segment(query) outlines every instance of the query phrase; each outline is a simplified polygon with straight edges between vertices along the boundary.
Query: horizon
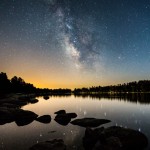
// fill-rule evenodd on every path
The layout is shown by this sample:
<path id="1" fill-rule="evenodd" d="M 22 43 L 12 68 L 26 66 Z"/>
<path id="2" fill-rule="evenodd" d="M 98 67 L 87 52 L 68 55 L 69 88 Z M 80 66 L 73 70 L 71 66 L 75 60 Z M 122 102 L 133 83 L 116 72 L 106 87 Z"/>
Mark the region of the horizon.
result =
<path id="1" fill-rule="evenodd" d="M 136 81 L 132 81 L 120 83 L 113 84 L 107 85 L 95 85 L 83 87 L 84 86 L 72 88 L 65 87 L 61 88 L 62 87 L 53 88 L 41 87 L 43 88 L 35 86 L 33 83 L 26 82 L 26 80 L 21 77 L 15 75 L 11 77 L 8 77 L 7 73 L 3 72 L 0 72 L 0 75 L 2 73 L 6 74 L 7 77 L 10 82 L 12 78 L 15 77 L 20 78 L 26 83 L 32 84 L 35 88 L 46 89 L 52 90 L 55 89 L 71 89 L 72 90 L 85 88 L 98 87 L 102 87 L 113 86 L 117 86 L 126 84 L 131 83 L 135 83 L 136 82 L 137 83 L 141 81 L 150 81 L 150 80 L 146 79 Z"/>
<path id="2" fill-rule="evenodd" d="M 80 2 L 73 0 L 21 0 L 23 1 L 16 0 L 12 1 L 6 0 L 2 0 L 0 10 L 0 16 L 1 20 L 0 27 L 0 70 L 7 73 L 9 79 L 15 76 L 21 77 L 26 82 L 31 83 L 38 88 L 47 88 L 51 89 L 62 88 L 68 88 L 72 89 L 77 88 L 97 86 L 105 86 L 121 84 L 141 80 L 150 80 L 150 26 L 150 5 L 148 1 L 144 0 L 123 1 L 119 0 L 115 1 L 109 0 L 92 0 L 84 0 Z"/>

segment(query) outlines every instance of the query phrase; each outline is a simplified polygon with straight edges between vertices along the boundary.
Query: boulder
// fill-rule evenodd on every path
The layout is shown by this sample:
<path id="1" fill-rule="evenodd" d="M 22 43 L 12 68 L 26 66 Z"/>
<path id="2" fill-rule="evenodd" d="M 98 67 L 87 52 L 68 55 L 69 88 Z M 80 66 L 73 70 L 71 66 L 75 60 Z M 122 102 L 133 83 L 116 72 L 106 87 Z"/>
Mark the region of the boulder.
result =
<path id="1" fill-rule="evenodd" d="M 31 150 L 66 150 L 66 145 L 65 145 L 63 140 L 61 139 L 54 139 L 54 140 L 43 142 L 39 142 L 41 143 L 36 144 L 29 149 Z"/>
<path id="2" fill-rule="evenodd" d="M 113 126 L 105 129 L 102 127 L 103 128 L 98 128 L 94 130 L 90 129 L 92 128 L 87 128 L 85 132 L 85 134 L 83 138 L 83 145 L 85 149 L 86 150 L 135 150 L 133 149 L 140 150 L 144 150 L 148 144 L 148 140 L 146 136 L 142 133 L 138 131 L 132 129 L 128 129 L 120 127 Z"/>
<path id="3" fill-rule="evenodd" d="M 111 122 L 110 120 L 104 119 L 89 118 L 81 118 L 83 119 L 78 119 L 71 121 L 71 124 L 80 126 L 85 127 L 97 127 L 103 124 L 105 124 Z"/>
<path id="4" fill-rule="evenodd" d="M 75 113 L 66 113 L 66 116 L 70 117 L 72 120 L 72 118 L 76 118 L 77 116 L 77 114 Z"/>
<path id="5" fill-rule="evenodd" d="M 73 118 L 77 117 L 77 114 L 75 113 L 60 113 L 62 114 L 57 114 L 54 120 L 58 123 L 62 125 L 67 125 L 71 120 Z"/>
<path id="6" fill-rule="evenodd" d="M 29 102 L 32 104 L 36 103 L 40 100 L 33 98 L 31 98 Z"/>
<path id="7" fill-rule="evenodd" d="M 19 109 L 17 110 L 13 112 L 12 112 L 15 118 L 15 121 L 18 126 L 23 126 L 29 124 L 35 120 L 38 116 L 38 115 L 33 112 L 25 110 Z"/>
<path id="8" fill-rule="evenodd" d="M 44 124 L 52 122 L 51 121 L 51 116 L 49 115 L 44 115 L 42 116 L 41 116 L 37 118 L 36 117 L 36 121 L 38 121 L 42 123 L 46 123 Z"/>
<path id="9" fill-rule="evenodd" d="M 49 96 L 43 96 L 44 99 L 47 100 L 49 99 Z"/>
<path id="10" fill-rule="evenodd" d="M 57 115 L 54 120 L 61 125 L 65 126 L 68 125 L 71 120 L 72 119 L 68 116 L 64 115 Z"/>
<path id="11" fill-rule="evenodd" d="M 58 114 L 56 115 L 61 114 L 65 114 L 67 112 L 64 110 L 60 110 L 56 112 L 53 114 Z"/>
<path id="12" fill-rule="evenodd" d="M 128 150 L 129 149 L 143 150 L 148 144 L 148 140 L 146 136 L 142 133 L 138 131 L 131 129 L 121 128 L 123 127 L 111 126 L 113 127 L 106 128 L 104 131 L 104 132 L 106 139 L 110 138 L 111 137 L 115 137 L 119 138 L 123 148 Z"/>

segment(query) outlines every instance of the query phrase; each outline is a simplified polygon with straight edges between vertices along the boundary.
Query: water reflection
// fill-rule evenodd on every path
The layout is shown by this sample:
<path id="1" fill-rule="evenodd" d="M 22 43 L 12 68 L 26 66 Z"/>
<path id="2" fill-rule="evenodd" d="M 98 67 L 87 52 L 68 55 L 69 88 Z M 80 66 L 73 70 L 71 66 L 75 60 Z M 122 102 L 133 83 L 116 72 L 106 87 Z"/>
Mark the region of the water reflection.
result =
<path id="1" fill-rule="evenodd" d="M 150 93 L 126 93 L 122 94 L 124 93 L 118 94 L 112 94 L 106 93 L 108 94 L 80 94 L 74 96 L 77 97 L 88 98 L 86 97 L 94 98 L 95 100 L 95 98 L 100 100 L 104 98 L 111 100 L 117 99 L 118 100 L 122 101 L 126 101 L 134 103 L 147 104 L 149 104 L 150 102 Z"/>
<path id="2" fill-rule="evenodd" d="M 54 114 L 56 111 L 64 109 L 67 113 L 71 112 L 75 112 L 77 115 L 77 119 L 87 117 L 93 117 L 101 119 L 110 119 L 112 122 L 105 125 L 106 128 L 113 125 L 122 126 L 127 128 L 131 128 L 143 132 L 150 140 L 150 132 L 149 128 L 150 124 L 149 122 L 150 110 L 149 105 L 141 105 L 144 104 L 149 104 L 149 94 L 134 94 L 112 95 L 97 95 L 91 94 L 93 95 L 87 95 L 65 96 L 61 95 L 61 97 L 55 96 L 49 96 L 49 100 L 44 100 L 43 97 L 38 97 L 39 102 L 35 104 L 31 104 L 21 107 L 25 111 L 31 111 L 39 116 L 43 116 L 50 115 L 51 117 L 50 123 L 47 124 L 44 120 L 42 124 L 42 119 L 37 119 L 38 117 L 32 122 L 30 124 L 19 127 L 17 125 L 14 121 L 0 126 L 0 132 L 2 136 L 0 138 L 0 143 L 3 143 L 3 149 L 10 150 L 16 149 L 27 150 L 33 145 L 41 141 L 45 141 L 50 139 L 59 138 L 63 139 L 69 150 L 78 149 L 83 150 L 82 138 L 85 132 L 85 128 L 75 126 L 69 123 L 65 127 L 55 121 L 56 114 Z M 0 147 L 1 150 L 1 144 Z"/>

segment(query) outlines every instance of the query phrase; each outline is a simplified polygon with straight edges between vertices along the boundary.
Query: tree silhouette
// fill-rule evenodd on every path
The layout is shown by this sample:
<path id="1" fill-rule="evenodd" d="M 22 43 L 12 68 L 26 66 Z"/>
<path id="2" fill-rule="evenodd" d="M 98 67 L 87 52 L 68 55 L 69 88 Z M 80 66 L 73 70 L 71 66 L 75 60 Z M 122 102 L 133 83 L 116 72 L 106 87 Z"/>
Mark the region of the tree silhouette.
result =
<path id="1" fill-rule="evenodd" d="M 2 72 L 0 74 L 0 91 L 4 92 L 5 91 L 10 91 L 11 85 L 6 73 Z"/>

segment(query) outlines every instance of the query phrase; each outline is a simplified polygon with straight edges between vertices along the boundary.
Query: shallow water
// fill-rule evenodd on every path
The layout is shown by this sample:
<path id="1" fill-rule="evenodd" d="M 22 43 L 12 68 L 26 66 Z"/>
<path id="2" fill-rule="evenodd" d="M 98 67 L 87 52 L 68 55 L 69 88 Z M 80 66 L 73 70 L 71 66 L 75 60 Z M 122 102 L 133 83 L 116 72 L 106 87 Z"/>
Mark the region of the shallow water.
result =
<path id="1" fill-rule="evenodd" d="M 45 124 L 35 121 L 28 125 L 24 126 L 18 127 L 15 122 L 3 125 L 0 126 L 0 150 L 27 150 L 33 145 L 41 141 L 44 141 L 56 138 L 62 138 L 69 149 L 74 149 L 83 150 L 82 143 L 82 138 L 84 135 L 85 128 L 69 124 L 67 126 L 63 126 L 54 121 L 55 116 L 54 112 L 59 110 L 64 109 L 68 112 L 74 112 L 78 115 L 77 118 L 90 117 L 110 119 L 112 122 L 105 125 L 105 127 L 114 125 L 126 127 L 141 131 L 150 139 L 150 118 L 149 120 L 150 112 L 150 107 L 149 102 L 145 100 L 141 102 L 137 100 L 121 98 L 120 97 L 116 98 L 102 98 L 82 97 L 69 96 L 65 97 L 51 97 L 47 100 L 44 100 L 43 97 L 39 97 L 39 102 L 35 104 L 30 104 L 23 107 L 24 110 L 28 110 L 32 111 L 40 116 L 49 114 L 53 118 L 49 124 Z"/>

